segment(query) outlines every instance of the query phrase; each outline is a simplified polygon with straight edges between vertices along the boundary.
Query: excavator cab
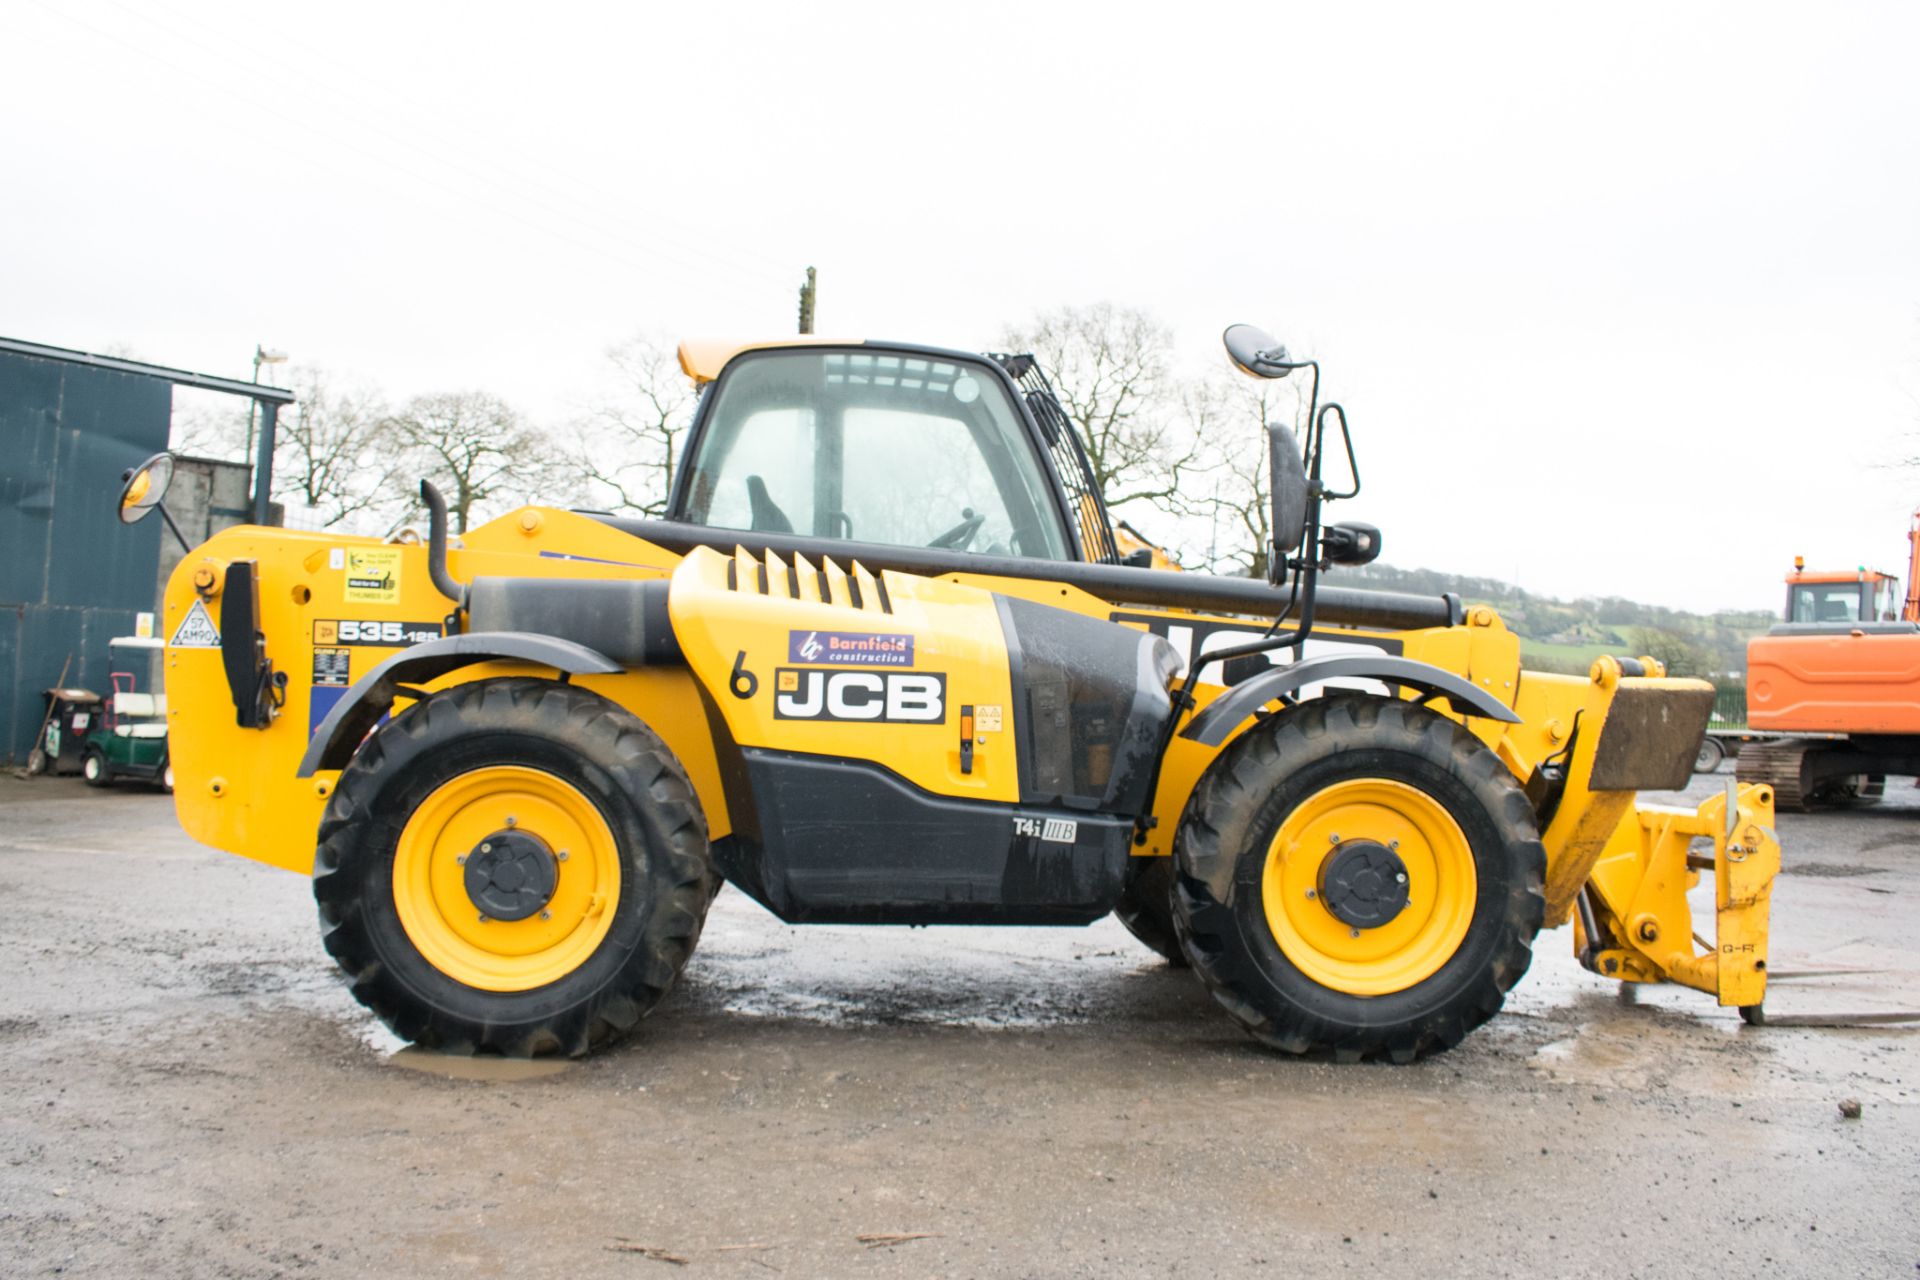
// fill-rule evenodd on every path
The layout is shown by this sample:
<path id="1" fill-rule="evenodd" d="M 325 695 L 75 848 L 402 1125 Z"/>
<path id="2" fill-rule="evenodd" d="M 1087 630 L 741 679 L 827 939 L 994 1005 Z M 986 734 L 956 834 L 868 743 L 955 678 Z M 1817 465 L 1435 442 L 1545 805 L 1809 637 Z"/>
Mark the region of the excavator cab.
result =
<path id="1" fill-rule="evenodd" d="M 1852 574 L 1813 573 L 1797 570 L 1787 578 L 1789 589 L 1785 620 L 1788 624 L 1841 624 L 1864 622 L 1894 621 L 1900 618 L 1901 602 L 1898 580 L 1891 576 L 1863 568 Z"/>

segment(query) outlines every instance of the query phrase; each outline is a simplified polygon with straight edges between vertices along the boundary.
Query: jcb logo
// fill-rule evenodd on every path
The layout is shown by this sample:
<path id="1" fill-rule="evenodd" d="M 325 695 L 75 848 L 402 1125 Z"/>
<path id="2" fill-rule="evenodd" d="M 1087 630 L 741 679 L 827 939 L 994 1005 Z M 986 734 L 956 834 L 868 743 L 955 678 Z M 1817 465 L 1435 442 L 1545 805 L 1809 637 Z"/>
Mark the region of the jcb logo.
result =
<path id="1" fill-rule="evenodd" d="M 945 675 L 941 673 L 860 670 L 812 670 L 776 669 L 775 717 L 779 719 L 898 723 L 940 723 L 944 721 Z"/>

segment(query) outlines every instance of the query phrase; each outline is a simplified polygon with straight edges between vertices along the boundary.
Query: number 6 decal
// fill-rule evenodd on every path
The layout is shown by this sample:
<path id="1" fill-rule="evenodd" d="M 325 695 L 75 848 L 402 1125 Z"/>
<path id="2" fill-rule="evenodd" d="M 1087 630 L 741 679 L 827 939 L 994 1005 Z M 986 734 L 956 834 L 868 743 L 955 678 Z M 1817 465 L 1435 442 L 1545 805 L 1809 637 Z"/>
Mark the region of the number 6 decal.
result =
<path id="1" fill-rule="evenodd" d="M 738 699 L 750 699 L 758 690 L 758 679 L 754 674 L 744 668 L 745 652 L 740 650 L 733 666 L 729 681 L 730 692 Z"/>

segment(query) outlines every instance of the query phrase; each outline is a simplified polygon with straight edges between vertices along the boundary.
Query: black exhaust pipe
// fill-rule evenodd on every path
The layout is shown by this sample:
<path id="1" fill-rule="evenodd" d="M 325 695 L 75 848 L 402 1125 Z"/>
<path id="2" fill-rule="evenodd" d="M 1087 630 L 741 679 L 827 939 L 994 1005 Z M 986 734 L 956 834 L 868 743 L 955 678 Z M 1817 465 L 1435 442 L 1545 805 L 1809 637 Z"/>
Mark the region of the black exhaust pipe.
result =
<path id="1" fill-rule="evenodd" d="M 455 603 L 457 609 L 463 611 L 467 608 L 468 596 L 466 587 L 453 578 L 447 566 L 448 520 L 448 509 L 443 497 L 430 481 L 423 479 L 420 483 L 420 496 L 429 513 L 429 572 L 436 589 Z"/>

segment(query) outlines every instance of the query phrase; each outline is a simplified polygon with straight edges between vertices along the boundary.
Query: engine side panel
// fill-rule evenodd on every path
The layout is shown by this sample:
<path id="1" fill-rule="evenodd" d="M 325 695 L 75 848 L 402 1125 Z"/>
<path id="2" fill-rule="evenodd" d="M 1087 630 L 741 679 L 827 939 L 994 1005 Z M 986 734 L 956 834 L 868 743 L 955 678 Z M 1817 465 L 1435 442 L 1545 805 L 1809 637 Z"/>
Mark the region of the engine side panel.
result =
<path id="1" fill-rule="evenodd" d="M 1752 638 L 1748 648 L 1748 722 L 1756 730 L 1872 734 L 1920 734 L 1920 634 L 1909 630 L 1888 634 L 1861 629 L 1824 634 L 1771 634 Z"/>
<path id="2" fill-rule="evenodd" d="M 702 547 L 691 553 L 675 575 L 668 605 L 676 635 L 733 745 L 824 757 L 874 761 L 923 791 L 960 799 L 1016 803 L 1021 794 L 1008 652 L 993 599 L 987 593 L 900 574 L 871 575 L 858 565 L 725 555 Z"/>
<path id="3" fill-rule="evenodd" d="M 864 568 L 697 549 L 676 572 L 668 603 L 676 634 L 706 693 L 735 831 L 715 853 L 727 877 L 786 920 L 911 923 L 1087 923 L 1109 910 L 1126 880 L 1135 818 L 1143 807 L 1172 706 L 1166 686 L 1177 659 L 1164 641 L 1086 614 L 1014 600 L 972 587 Z"/>

